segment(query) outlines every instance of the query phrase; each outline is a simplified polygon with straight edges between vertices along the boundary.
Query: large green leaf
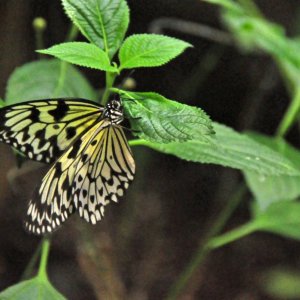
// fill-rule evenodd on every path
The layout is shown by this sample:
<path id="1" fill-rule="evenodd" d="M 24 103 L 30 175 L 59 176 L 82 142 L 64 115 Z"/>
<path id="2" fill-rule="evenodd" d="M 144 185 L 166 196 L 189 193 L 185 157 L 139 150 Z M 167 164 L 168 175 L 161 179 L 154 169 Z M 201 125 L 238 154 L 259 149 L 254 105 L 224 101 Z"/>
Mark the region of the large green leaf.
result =
<path id="1" fill-rule="evenodd" d="M 35 277 L 35 278 L 21 282 L 8 288 L 0 293 L 0 299 L 3 300 L 61 300 L 66 300 L 66 298 L 56 290 L 54 288 L 47 279 L 42 280 L 40 277 Z"/>
<path id="2" fill-rule="evenodd" d="M 188 47 L 192 46 L 188 43 L 178 39 L 161 35 L 153 34 L 136 34 L 127 38 L 124 42 L 119 51 L 120 69 L 128 69 L 142 67 L 153 67 L 160 66 L 168 62 L 173 59 L 184 51 Z"/>
<path id="3" fill-rule="evenodd" d="M 90 41 L 105 51 L 111 58 L 119 47 L 127 30 L 129 22 L 129 10 L 125 0 L 87 0 L 83 1 L 73 0 L 61 0 L 67 14 L 73 22 L 80 30 L 83 35 Z"/>
<path id="4" fill-rule="evenodd" d="M 57 60 L 43 60 L 26 64 L 16 69 L 12 74 L 9 79 L 6 92 L 6 104 L 13 104 L 27 100 L 42 99 L 58 97 L 73 97 L 84 98 L 92 100 L 95 100 L 97 96 L 95 92 L 83 75 L 74 67 L 66 63 L 62 63 Z"/>
<path id="5" fill-rule="evenodd" d="M 53 46 L 47 49 L 42 50 L 38 50 L 37 52 L 54 56 L 60 59 L 76 65 L 97 69 L 104 71 L 114 72 L 118 71 L 116 67 L 113 67 L 110 63 L 108 56 L 103 50 L 93 44 L 81 42 L 67 42 L 69 43 L 64 43 Z"/>
<path id="6" fill-rule="evenodd" d="M 300 176 L 291 176 L 287 175 L 275 176 L 257 176 L 257 174 L 249 171 L 245 171 L 244 174 L 248 185 L 255 197 L 255 199 L 258 203 L 260 209 L 265 209 L 269 205 L 274 202 L 285 200 L 293 200 L 300 196 Z M 290 160 L 299 171 L 300 169 L 300 152 L 283 140 L 269 137 L 256 133 L 251 133 L 249 136 L 260 143 L 270 148 Z"/>
<path id="7" fill-rule="evenodd" d="M 265 146 L 255 141 L 244 134 L 240 134 L 225 126 L 217 123 L 213 123 L 213 127 L 216 133 L 214 137 L 206 136 L 206 139 L 192 140 L 181 143 L 176 142 L 165 144 L 161 144 L 143 140 L 133 141 L 131 145 L 144 145 L 161 152 L 174 155 L 182 159 L 195 162 L 204 163 L 211 163 L 238 169 L 245 171 L 252 171 L 256 172 L 257 176 L 276 175 L 299 175 L 300 173 L 296 166 L 285 157 Z"/>
<path id="8" fill-rule="evenodd" d="M 170 100 L 156 93 L 149 92 L 147 93 L 138 93 L 119 91 L 124 99 L 124 106 L 132 127 L 136 132 L 139 137 L 151 141 L 162 143 L 167 143 L 173 141 L 183 141 L 193 139 L 205 140 L 207 136 L 214 133 L 212 128 L 211 121 L 204 111 L 197 107 L 193 107 Z"/>

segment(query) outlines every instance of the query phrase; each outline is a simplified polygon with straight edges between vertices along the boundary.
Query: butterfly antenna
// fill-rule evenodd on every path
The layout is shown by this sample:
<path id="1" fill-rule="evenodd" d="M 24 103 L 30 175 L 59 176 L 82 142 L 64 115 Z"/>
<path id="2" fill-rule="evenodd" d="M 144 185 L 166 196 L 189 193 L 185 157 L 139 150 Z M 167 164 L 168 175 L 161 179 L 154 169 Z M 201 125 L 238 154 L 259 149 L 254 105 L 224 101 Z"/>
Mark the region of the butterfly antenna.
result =
<path id="1" fill-rule="evenodd" d="M 141 131 L 139 130 L 135 130 L 121 125 L 117 125 L 119 126 L 123 129 L 131 133 L 141 133 Z"/>

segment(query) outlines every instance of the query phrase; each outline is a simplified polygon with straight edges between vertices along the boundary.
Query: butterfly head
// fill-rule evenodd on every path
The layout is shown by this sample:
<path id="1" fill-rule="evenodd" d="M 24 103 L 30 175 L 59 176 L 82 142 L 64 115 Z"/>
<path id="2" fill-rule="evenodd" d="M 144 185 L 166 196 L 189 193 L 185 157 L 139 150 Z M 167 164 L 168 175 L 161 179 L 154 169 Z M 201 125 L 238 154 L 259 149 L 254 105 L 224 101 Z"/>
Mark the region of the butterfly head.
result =
<path id="1" fill-rule="evenodd" d="M 104 116 L 108 118 L 110 120 L 111 124 L 118 124 L 122 122 L 124 118 L 123 113 L 123 107 L 120 99 L 114 99 L 107 103 L 107 104 L 104 111 Z"/>

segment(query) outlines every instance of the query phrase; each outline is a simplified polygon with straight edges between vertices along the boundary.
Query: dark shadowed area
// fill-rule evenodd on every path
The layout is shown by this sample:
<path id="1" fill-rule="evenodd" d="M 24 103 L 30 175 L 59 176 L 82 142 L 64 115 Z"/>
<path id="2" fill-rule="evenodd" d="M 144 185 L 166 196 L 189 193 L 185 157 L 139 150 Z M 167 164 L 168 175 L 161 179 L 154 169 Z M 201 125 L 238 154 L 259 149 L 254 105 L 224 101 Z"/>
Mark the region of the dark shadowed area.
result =
<path id="1" fill-rule="evenodd" d="M 141 147 L 133 147 L 137 170 L 135 179 L 121 203 L 110 205 L 106 212 L 105 220 L 94 226 L 88 224 L 75 215 L 53 235 L 49 263 L 49 277 L 54 286 L 69 299 L 76 300 L 93 299 L 128 299 L 133 300 L 164 299 L 195 253 L 229 199 L 234 196 L 243 179 L 241 172 L 213 165 L 194 164 Z M 182 39 L 195 45 L 164 67 L 137 69 L 132 76 L 136 82 L 136 90 L 158 92 L 170 99 L 200 107 L 209 114 L 212 120 L 228 125 L 239 131 L 252 129 L 272 136 L 288 104 L 288 96 L 274 63 L 266 55 L 241 53 L 233 42 L 215 41 L 214 35 L 207 36 L 190 24 L 182 33 L 183 26 L 177 26 L 179 21 L 189 21 L 225 31 L 220 21 L 218 8 L 198 0 L 151 0 L 129 0 L 131 19 L 128 34 L 155 31 Z M 179 299 L 240 300 L 274 299 L 262 292 L 260 282 L 264 272 L 276 267 L 300 268 L 299 252 L 300 246 L 298 242 L 267 233 L 256 233 L 211 252 L 182 293 Z M 24 232 L 22 224 L 28 200 L 33 190 L 47 169 L 44 165 L 28 161 L 19 170 L 11 148 L 0 143 L 0 291 L 19 281 L 39 243 L 40 239 Z M 71 24 L 64 13 L 59 0 L 11 0 L 0 2 L 0 25 L 0 97 L 4 99 L 7 80 L 14 69 L 23 64 L 37 59 L 35 39 L 32 21 L 35 17 L 44 17 L 48 24 L 44 37 L 45 48 L 64 41 Z M 283 25 L 291 36 L 299 33 L 300 2 L 289 0 L 255 1 L 268 18 Z M 249 218 L 249 208 L 252 196 L 247 192 L 222 231 L 226 231 L 246 222 Z M 103 88 L 104 78 L 103 73 L 80 68 L 96 89 Z M 299 133 L 291 131 L 287 139 L 299 147 Z"/>

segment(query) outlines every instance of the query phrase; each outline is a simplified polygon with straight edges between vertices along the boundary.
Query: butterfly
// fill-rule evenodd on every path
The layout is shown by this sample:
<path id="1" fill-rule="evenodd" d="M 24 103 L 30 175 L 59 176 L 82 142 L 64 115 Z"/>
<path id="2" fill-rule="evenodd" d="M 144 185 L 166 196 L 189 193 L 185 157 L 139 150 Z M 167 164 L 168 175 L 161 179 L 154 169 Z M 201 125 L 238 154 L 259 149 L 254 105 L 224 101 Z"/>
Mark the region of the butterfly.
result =
<path id="1" fill-rule="evenodd" d="M 0 141 L 9 144 L 27 157 L 40 162 L 51 163 L 52 165 L 33 194 L 29 202 L 25 223 L 26 231 L 37 235 L 41 235 L 53 232 L 75 211 L 88 222 L 94 224 L 101 220 L 104 215 L 105 206 L 112 201 L 117 202 L 124 194 L 135 174 L 135 163 L 123 129 L 120 124 L 124 119 L 122 102 L 119 98 L 114 98 L 104 107 L 90 101 L 82 99 L 63 99 L 35 100 L 5 107 L 0 109 Z"/>

